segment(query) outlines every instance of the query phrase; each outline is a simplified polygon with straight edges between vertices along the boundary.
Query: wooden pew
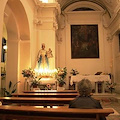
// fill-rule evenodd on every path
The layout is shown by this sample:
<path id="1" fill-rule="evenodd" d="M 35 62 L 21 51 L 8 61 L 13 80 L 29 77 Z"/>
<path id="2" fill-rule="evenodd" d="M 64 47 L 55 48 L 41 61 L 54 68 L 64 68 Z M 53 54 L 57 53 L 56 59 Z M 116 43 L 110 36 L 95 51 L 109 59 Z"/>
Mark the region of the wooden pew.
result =
<path id="1" fill-rule="evenodd" d="M 0 106 L 0 120 L 11 120 L 15 119 L 16 120 L 100 120 L 100 117 L 101 115 L 106 117 L 107 116 L 111 113 L 114 113 L 112 109 L 83 109 L 67 108 L 38 108 L 34 106 L 35 107 L 31 106 Z"/>
<path id="2" fill-rule="evenodd" d="M 49 98 L 47 97 L 54 98 L 74 98 L 78 95 L 80 94 L 77 93 L 15 93 L 11 95 L 14 97 L 41 97 L 39 98 L 44 97 L 45 99 L 45 97 Z"/>
<path id="3" fill-rule="evenodd" d="M 0 101 L 2 102 L 2 105 L 22 105 L 33 106 L 37 106 L 35 105 L 39 106 L 40 106 L 40 105 L 45 107 L 50 106 L 52 109 L 52 106 L 65 106 L 69 104 L 71 100 L 75 99 L 73 98 L 38 98 L 24 97 L 0 97 Z M 93 98 L 95 99 L 99 101 L 100 101 L 100 98 Z"/>
<path id="4" fill-rule="evenodd" d="M 27 97 L 29 98 L 25 97 L 0 97 L 0 101 L 1 101 L 3 105 L 26 105 L 30 106 L 41 105 L 45 107 L 50 106 L 51 106 L 51 107 L 55 105 L 60 106 L 64 106 L 64 104 L 69 104 L 70 101 L 74 99 L 75 98 L 33 98 Z"/>
<path id="5" fill-rule="evenodd" d="M 75 99 L 73 98 L 33 98 L 27 97 L 29 98 L 25 97 L 0 97 L 0 101 L 1 101 L 3 105 L 23 105 L 32 106 L 36 106 L 36 105 L 40 106 L 40 105 L 45 107 L 50 106 L 50 107 L 55 106 L 64 106 L 65 104 L 65 106 L 69 104 L 71 100 Z M 95 99 L 100 101 L 100 98 L 95 98 Z"/>
<path id="6" fill-rule="evenodd" d="M 31 91 L 23 91 L 23 93 L 77 93 L 77 91 L 75 90 L 61 90 L 63 91 L 57 90 L 33 90 Z"/>
<path id="7" fill-rule="evenodd" d="M 3 105 L 9 105 L 13 104 L 20 105 L 27 105 L 31 106 L 36 105 L 43 105 L 44 103 L 44 106 L 49 105 L 51 106 L 56 105 L 60 105 L 69 104 L 70 101 L 74 99 L 75 98 L 37 98 L 23 97 L 0 97 L 0 101 L 1 101 Z M 95 98 L 95 99 L 100 101 L 100 98 Z"/>

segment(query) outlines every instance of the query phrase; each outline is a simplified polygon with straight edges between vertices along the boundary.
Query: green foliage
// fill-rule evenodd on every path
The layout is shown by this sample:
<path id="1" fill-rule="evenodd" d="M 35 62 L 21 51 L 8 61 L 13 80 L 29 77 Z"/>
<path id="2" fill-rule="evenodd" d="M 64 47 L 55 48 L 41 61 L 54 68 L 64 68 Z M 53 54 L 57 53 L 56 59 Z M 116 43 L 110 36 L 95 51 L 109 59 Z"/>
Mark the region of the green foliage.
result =
<path id="1" fill-rule="evenodd" d="M 60 87 L 62 87 L 65 83 L 66 85 L 66 83 L 63 78 L 61 78 L 61 77 L 57 79 Z"/>
<path id="2" fill-rule="evenodd" d="M 57 71 L 58 71 L 56 75 L 56 78 L 59 84 L 59 86 L 64 86 L 62 85 L 66 84 L 65 79 L 67 74 L 67 70 L 65 66 L 64 68 L 58 68 Z"/>
<path id="3" fill-rule="evenodd" d="M 30 69 L 26 69 L 22 70 L 22 73 L 23 77 L 32 77 L 30 78 L 34 77 L 35 73 L 33 69 L 29 68 Z"/>
<path id="4" fill-rule="evenodd" d="M 113 89 L 114 91 L 115 89 L 116 83 L 111 83 L 113 82 L 109 83 L 108 81 L 106 81 L 106 85 L 112 94 Z"/>
<path id="5" fill-rule="evenodd" d="M 34 86 L 35 85 L 39 85 L 39 80 L 42 78 L 37 79 L 37 77 L 33 78 L 30 82 L 31 82 L 30 88 Z"/>
<path id="6" fill-rule="evenodd" d="M 5 94 L 5 96 L 9 97 L 13 96 L 11 95 L 16 92 L 17 88 L 17 84 L 21 82 L 19 81 L 17 82 L 13 85 L 14 84 L 10 81 L 9 83 L 8 90 L 5 88 L 3 88 L 3 90 Z"/>
<path id="7" fill-rule="evenodd" d="M 79 73 L 76 69 L 72 69 L 70 73 L 70 74 L 75 75 L 79 74 Z"/>

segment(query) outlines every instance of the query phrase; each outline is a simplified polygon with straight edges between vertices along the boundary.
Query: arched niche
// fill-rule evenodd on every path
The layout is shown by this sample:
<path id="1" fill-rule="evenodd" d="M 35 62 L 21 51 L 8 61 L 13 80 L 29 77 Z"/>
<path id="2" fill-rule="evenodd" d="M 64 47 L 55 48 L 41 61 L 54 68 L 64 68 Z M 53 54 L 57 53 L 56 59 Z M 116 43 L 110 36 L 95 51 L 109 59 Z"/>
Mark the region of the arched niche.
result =
<path id="1" fill-rule="evenodd" d="M 6 14 L 8 15 L 9 21 L 7 21 L 7 29 L 9 29 L 11 35 L 11 32 L 12 31 L 13 31 L 12 33 L 15 33 L 16 34 L 16 38 L 18 38 L 22 40 L 26 40 L 30 39 L 30 35 L 29 26 L 27 15 L 23 6 L 21 2 L 19 1 L 21 0 L 8 0 L 7 4 L 6 5 L 5 11 L 8 10 L 8 12 Z M 8 31 L 8 35 L 9 37 L 9 33 Z"/>
<path id="2" fill-rule="evenodd" d="M 100 6 L 94 3 L 85 1 L 80 1 L 82 2 L 76 2 L 72 4 L 65 8 L 67 9 L 63 10 L 66 12 L 71 12 L 75 9 L 84 7 L 93 9 L 95 11 L 104 11 L 104 9 Z"/>
<path id="3" fill-rule="evenodd" d="M 29 23 L 27 15 L 23 5 L 21 1 L 19 0 L 8 0 L 5 7 L 4 12 L 4 23 L 6 27 L 7 33 L 7 43 L 8 47 L 7 54 L 6 71 L 6 86 L 7 88 L 10 80 L 11 82 L 12 80 L 13 84 L 20 80 L 21 70 L 21 66 L 25 66 L 25 64 L 29 64 L 30 62 L 30 57 L 27 56 L 30 56 L 30 36 Z M 26 55 L 26 57 L 22 57 L 24 56 L 25 53 Z M 27 49 L 27 54 L 26 54 L 25 50 L 26 51 Z M 21 86 L 17 87 L 20 88 L 20 87 Z"/>
<path id="4" fill-rule="evenodd" d="M 59 58 L 61 58 L 63 59 L 58 61 L 60 65 L 64 65 L 66 66 L 68 71 L 69 71 L 73 68 L 79 70 L 77 71 L 81 71 L 81 74 L 86 74 L 86 73 L 90 74 L 94 74 L 98 69 L 102 71 L 110 71 L 110 68 L 109 68 L 105 66 L 109 66 L 110 63 L 106 60 L 104 60 L 110 58 L 111 53 L 108 53 L 108 55 L 104 54 L 103 55 L 105 47 L 103 43 L 105 43 L 106 31 L 103 26 L 106 22 L 105 20 L 104 22 L 104 17 L 106 17 L 110 18 L 109 14 L 107 13 L 106 9 L 95 3 L 90 1 L 78 1 L 71 4 L 69 4 L 66 8 L 65 6 L 62 12 L 63 13 L 62 18 L 63 22 L 60 22 L 64 27 L 61 28 L 59 34 L 61 31 L 62 40 L 63 40 L 59 46 L 58 51 Z M 71 43 L 72 45 L 71 38 L 71 25 L 98 25 L 98 31 L 99 49 L 99 53 L 100 57 L 97 59 L 93 58 L 92 60 L 91 58 L 85 59 L 86 58 L 72 59 L 71 56 Z M 74 11 L 75 9 L 80 8 L 84 8 L 84 7 L 93 9 L 93 11 Z M 92 70 L 88 68 L 92 68 L 93 65 L 96 65 Z M 107 45 L 109 51 L 109 45 L 105 44 Z M 87 68 L 89 69 L 84 69 Z"/>

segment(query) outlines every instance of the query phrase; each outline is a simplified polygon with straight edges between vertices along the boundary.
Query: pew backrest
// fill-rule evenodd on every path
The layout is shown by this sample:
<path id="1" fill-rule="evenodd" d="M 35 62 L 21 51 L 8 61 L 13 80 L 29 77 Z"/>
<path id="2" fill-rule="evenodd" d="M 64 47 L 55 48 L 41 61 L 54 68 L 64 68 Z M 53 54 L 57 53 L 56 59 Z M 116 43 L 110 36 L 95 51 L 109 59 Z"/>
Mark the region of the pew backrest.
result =
<path id="1" fill-rule="evenodd" d="M 114 113 L 115 112 L 111 109 L 83 109 L 67 108 L 39 108 L 38 106 L 34 107 L 36 106 L 6 106 L 2 105 L 4 106 L 0 106 L 0 120 L 7 120 L 8 117 L 9 119 L 10 120 L 14 119 L 19 120 L 32 120 L 30 119 L 35 120 L 41 120 L 39 119 L 44 120 L 100 120 L 100 116 L 105 116 L 105 117 L 109 115 L 110 113 Z"/>
<path id="2" fill-rule="evenodd" d="M 0 97 L 0 101 L 1 101 L 3 105 L 13 105 L 11 104 L 22 105 L 33 106 L 37 105 L 41 106 L 39 105 L 45 106 L 45 107 L 49 105 L 50 107 L 51 105 L 51 107 L 55 105 L 60 106 L 58 105 L 62 106 L 61 105 L 63 106 L 69 104 L 71 100 L 75 99 L 73 98 L 39 98 L 25 97 Z M 97 98 L 96 98 L 94 99 L 101 100 Z"/>

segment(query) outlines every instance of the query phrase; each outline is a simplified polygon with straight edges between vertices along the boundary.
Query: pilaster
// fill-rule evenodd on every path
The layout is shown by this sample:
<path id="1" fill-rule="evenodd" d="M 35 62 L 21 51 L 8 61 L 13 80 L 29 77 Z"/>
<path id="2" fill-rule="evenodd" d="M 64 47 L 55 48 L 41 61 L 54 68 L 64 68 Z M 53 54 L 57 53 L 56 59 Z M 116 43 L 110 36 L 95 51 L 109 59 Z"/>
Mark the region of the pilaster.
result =
<path id="1" fill-rule="evenodd" d="M 43 3 L 40 1 L 36 0 L 36 5 L 35 12 L 34 16 L 35 15 L 33 22 L 35 26 L 36 31 L 36 35 L 37 41 L 36 39 L 37 44 L 36 48 L 38 52 L 41 48 L 41 44 L 44 43 L 45 43 L 46 49 L 47 51 L 50 47 L 51 49 L 53 54 L 53 58 L 51 58 L 52 63 L 51 65 L 53 69 L 55 68 L 55 64 L 56 52 L 55 54 L 56 48 L 55 46 L 56 42 L 56 34 L 58 27 L 58 15 L 59 15 L 61 11 L 60 10 L 60 6 L 57 2 L 53 3 Z"/>

